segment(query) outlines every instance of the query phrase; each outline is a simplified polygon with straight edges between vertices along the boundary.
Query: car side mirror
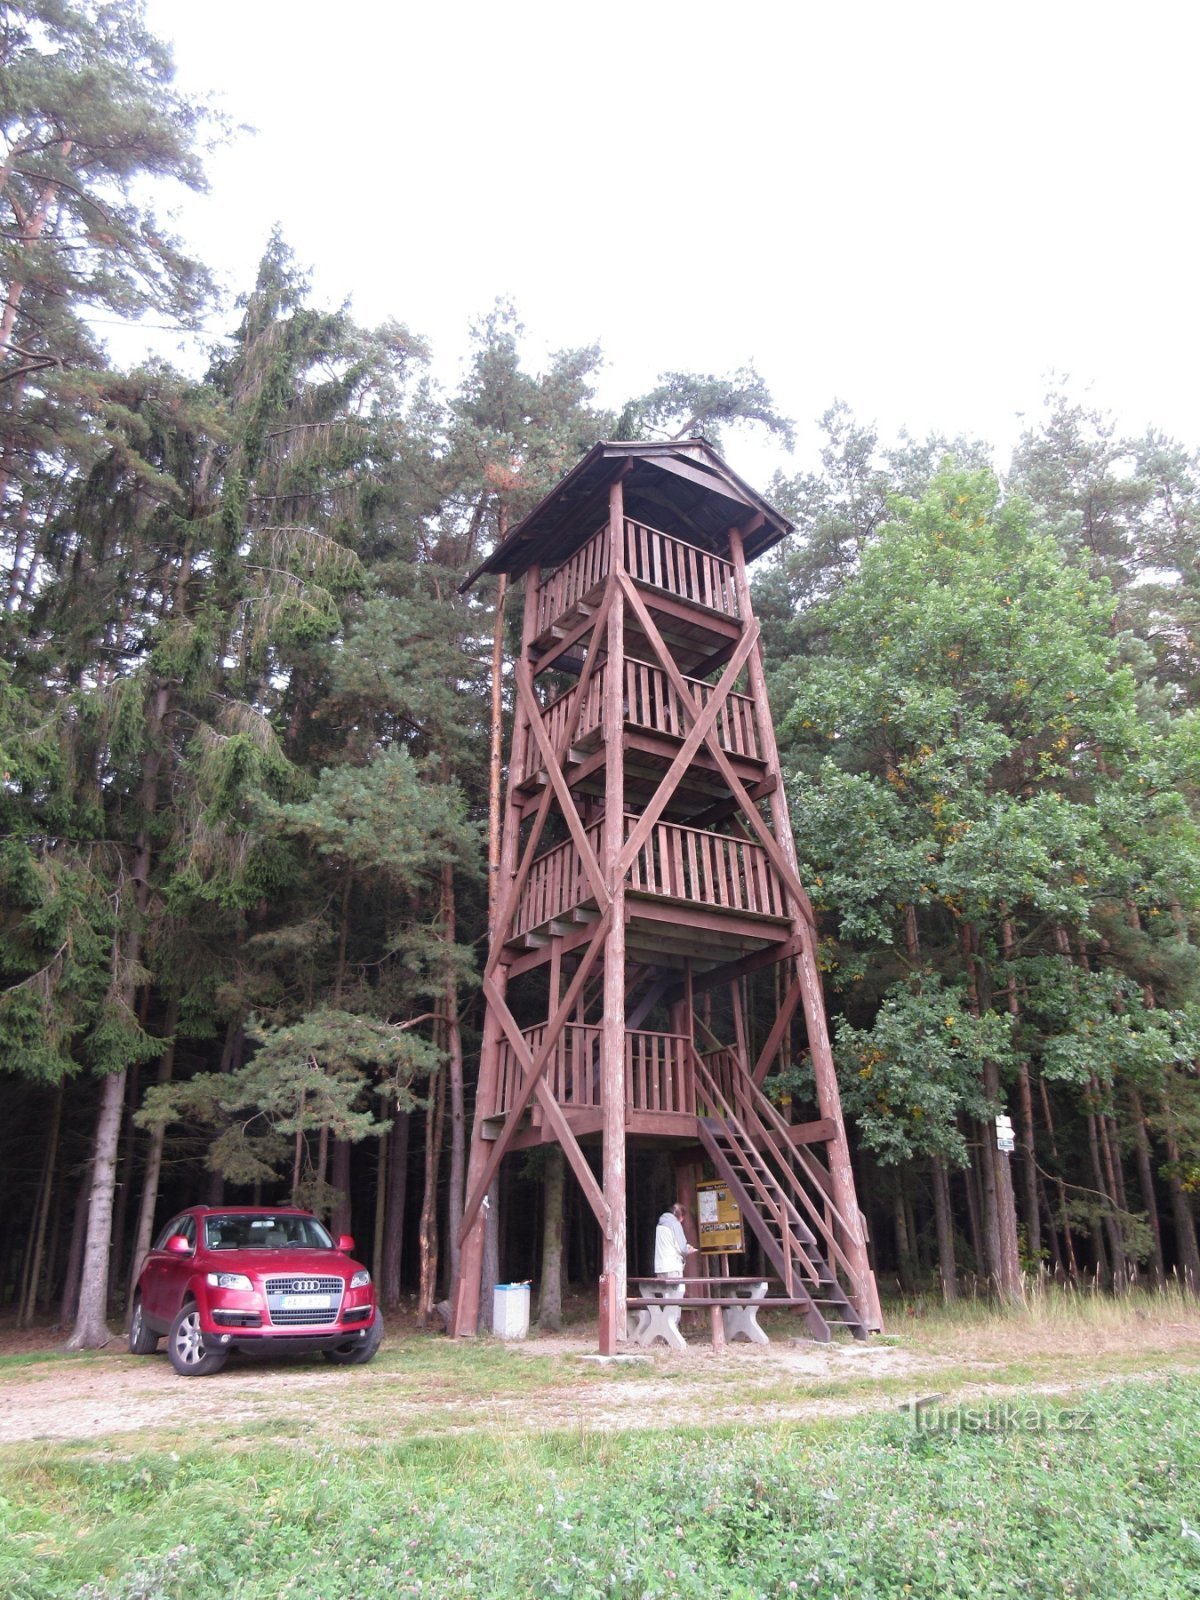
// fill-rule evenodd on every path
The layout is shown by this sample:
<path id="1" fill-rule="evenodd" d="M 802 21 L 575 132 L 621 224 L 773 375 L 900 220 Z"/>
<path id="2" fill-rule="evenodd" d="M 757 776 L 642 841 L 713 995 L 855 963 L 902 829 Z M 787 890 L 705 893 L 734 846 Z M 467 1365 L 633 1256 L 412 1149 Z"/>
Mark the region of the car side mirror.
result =
<path id="1" fill-rule="evenodd" d="M 354 1251 L 355 1247 L 355 1242 L 354 1237 L 348 1234 L 341 1234 L 337 1241 L 337 1248 L 339 1252 L 350 1253 Z"/>
<path id="2" fill-rule="evenodd" d="M 173 1235 L 167 1240 L 166 1247 L 167 1252 L 176 1255 L 191 1255 L 191 1246 L 184 1235 Z"/>

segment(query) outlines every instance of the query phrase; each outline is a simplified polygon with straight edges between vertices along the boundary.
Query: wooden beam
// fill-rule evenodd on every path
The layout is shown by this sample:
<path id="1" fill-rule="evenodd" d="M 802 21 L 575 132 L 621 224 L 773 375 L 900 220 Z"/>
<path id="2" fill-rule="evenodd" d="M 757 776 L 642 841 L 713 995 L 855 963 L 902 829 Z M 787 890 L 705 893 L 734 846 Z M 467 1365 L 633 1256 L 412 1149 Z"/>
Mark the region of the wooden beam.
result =
<path id="1" fill-rule="evenodd" d="M 586 617 L 552 647 L 542 654 L 533 655 L 534 646 L 529 647 L 531 667 L 535 677 L 560 663 L 560 658 L 569 653 L 585 636 L 597 628 L 598 619 L 594 613 Z"/>
<path id="2" fill-rule="evenodd" d="M 698 992 L 704 992 L 734 979 L 793 958 L 800 948 L 800 940 L 795 936 L 760 951 L 756 951 L 737 960 L 711 969 L 695 978 L 695 986 Z"/>
<path id="3" fill-rule="evenodd" d="M 602 1172 L 604 1193 L 614 1223 L 602 1246 L 602 1277 L 619 1299 L 613 1311 L 615 1337 L 624 1337 L 626 1284 L 625 1018 L 626 916 L 624 873 L 618 868 L 624 830 L 623 697 L 625 682 L 624 655 L 625 606 L 623 589 L 624 531 L 623 485 L 619 479 L 610 489 L 609 524 L 609 564 L 612 604 L 608 617 L 606 697 L 603 712 L 603 735 L 607 758 L 602 835 L 603 877 L 611 897 L 612 919 L 605 951 L 603 994 L 603 1022 L 600 1050 L 601 1102 L 605 1113 L 602 1137 Z"/>
<path id="4" fill-rule="evenodd" d="M 666 591 L 646 584 L 646 593 L 656 612 L 677 622 L 696 628 L 701 628 L 704 632 L 729 641 L 729 648 L 733 649 L 741 635 L 743 624 L 739 619 L 703 606 L 700 602 L 688 601 L 671 595 Z"/>
<path id="5" fill-rule="evenodd" d="M 697 828 L 705 828 L 713 824 L 721 822 L 741 809 L 738 802 L 733 798 L 713 804 L 702 812 L 689 818 L 686 825 Z M 750 799 L 756 802 L 771 795 L 778 784 L 778 778 L 773 774 L 747 790 Z"/>
<path id="6" fill-rule="evenodd" d="M 752 1073 L 754 1084 L 760 1088 L 802 998 L 802 986 L 798 975 L 790 986 L 777 1015 L 769 1035 Z"/>
<path id="7" fill-rule="evenodd" d="M 525 952 L 501 964 L 501 970 L 506 970 L 510 978 L 515 978 L 543 965 L 550 959 L 551 949 Z M 594 925 L 582 923 L 561 935 L 563 956 L 574 953 L 591 939 Z"/>
<path id="8" fill-rule="evenodd" d="M 660 980 L 653 984 L 648 992 L 632 1013 L 626 1019 L 626 1031 L 636 1031 L 665 994 L 668 988 L 667 980 Z"/>
<path id="9" fill-rule="evenodd" d="M 787 1126 L 788 1136 L 795 1145 L 827 1142 L 836 1137 L 836 1129 L 832 1120 L 827 1118 Z"/>

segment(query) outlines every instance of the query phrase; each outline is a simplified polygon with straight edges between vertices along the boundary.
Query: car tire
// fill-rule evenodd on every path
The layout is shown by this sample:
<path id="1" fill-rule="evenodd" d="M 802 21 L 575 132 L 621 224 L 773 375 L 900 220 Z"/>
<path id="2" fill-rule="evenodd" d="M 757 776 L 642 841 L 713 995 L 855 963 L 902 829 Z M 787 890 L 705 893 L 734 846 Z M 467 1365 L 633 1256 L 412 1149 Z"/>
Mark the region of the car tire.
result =
<path id="1" fill-rule="evenodd" d="M 141 1298 L 139 1295 L 135 1300 L 129 1328 L 128 1345 L 130 1353 L 137 1355 L 148 1355 L 157 1351 L 160 1336 L 151 1329 L 145 1320 Z"/>
<path id="2" fill-rule="evenodd" d="M 183 1306 L 173 1321 L 168 1337 L 167 1348 L 169 1359 L 177 1374 L 187 1377 L 196 1377 L 214 1374 L 226 1365 L 227 1353 L 224 1349 L 213 1349 L 206 1344 L 201 1325 L 199 1308 L 193 1301 Z"/>
<path id="3" fill-rule="evenodd" d="M 376 1356 L 385 1332 L 381 1313 L 377 1311 L 371 1330 L 366 1340 L 324 1351 L 323 1356 L 327 1362 L 342 1365 L 356 1365 L 368 1363 Z"/>

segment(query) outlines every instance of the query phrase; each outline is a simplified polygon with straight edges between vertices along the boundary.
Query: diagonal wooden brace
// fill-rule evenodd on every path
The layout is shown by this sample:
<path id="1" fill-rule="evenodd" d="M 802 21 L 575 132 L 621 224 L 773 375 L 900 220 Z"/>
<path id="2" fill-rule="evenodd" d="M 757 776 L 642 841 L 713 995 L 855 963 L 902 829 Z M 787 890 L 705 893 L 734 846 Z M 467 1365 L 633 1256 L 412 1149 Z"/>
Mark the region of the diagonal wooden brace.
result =
<path id="1" fill-rule="evenodd" d="M 701 744 L 708 741 L 720 712 L 758 638 L 758 626 L 756 622 L 746 628 L 733 656 L 703 711 L 698 713 L 690 694 L 684 701 L 684 710 L 692 724 L 685 741 L 624 845 L 618 864 L 618 880 L 623 878 L 645 844 L 681 778 L 690 765 Z"/>
<path id="2" fill-rule="evenodd" d="M 532 729 L 539 745 L 553 789 L 599 906 L 605 905 L 609 897 L 601 870 L 567 785 L 562 769 L 544 727 L 532 688 L 524 673 L 518 673 L 517 682 L 518 694 L 531 720 Z"/>
<path id="3" fill-rule="evenodd" d="M 755 1085 L 761 1088 L 802 997 L 802 987 L 800 979 L 796 976 L 791 984 L 777 1015 L 769 1036 L 761 1052 L 752 1074 Z"/>
<path id="4" fill-rule="evenodd" d="M 489 1155 L 487 1163 L 465 1205 L 459 1236 L 461 1244 L 467 1235 L 503 1157 L 515 1135 L 518 1123 L 539 1084 L 544 1088 L 543 1076 L 557 1042 L 605 942 L 612 914 L 608 906 L 597 924 L 590 944 L 547 1028 L 536 1057 L 531 1052 L 503 996 L 490 977 L 485 977 L 483 986 L 486 999 L 498 1018 L 525 1073 L 516 1100 L 506 1116 L 504 1126 Z M 596 1181 L 584 1160 L 583 1166 L 594 1190 Z M 595 1210 L 595 1201 L 589 1191 L 589 1200 Z"/>
<path id="5" fill-rule="evenodd" d="M 545 824 L 551 799 L 560 797 L 552 782 L 542 795 L 531 832 L 516 873 L 506 892 L 495 921 L 492 947 L 485 968 L 486 975 L 492 973 L 500 960 L 510 922 L 526 883 Z M 581 707 L 588 683 L 599 658 L 604 638 L 603 629 L 613 592 L 610 587 L 593 622 L 592 640 L 576 688 L 576 718 Z M 539 748 L 545 760 L 548 745 L 540 710 L 530 688 L 529 697 L 521 702 L 529 721 L 530 731 L 536 739 L 540 732 Z M 552 750 L 548 765 L 550 772 L 560 772 L 571 744 L 575 718 L 571 718 L 563 729 L 557 748 Z M 527 667 L 518 666 L 518 684 L 528 671 Z"/>
<path id="6" fill-rule="evenodd" d="M 808 896 L 770 829 L 738 778 L 711 729 L 703 741 L 733 796 L 737 801 L 796 905 L 811 927 L 813 919 Z M 694 722 L 698 722 L 700 715 L 682 676 L 634 584 L 623 572 L 618 577 L 627 599 L 673 687 Z"/>

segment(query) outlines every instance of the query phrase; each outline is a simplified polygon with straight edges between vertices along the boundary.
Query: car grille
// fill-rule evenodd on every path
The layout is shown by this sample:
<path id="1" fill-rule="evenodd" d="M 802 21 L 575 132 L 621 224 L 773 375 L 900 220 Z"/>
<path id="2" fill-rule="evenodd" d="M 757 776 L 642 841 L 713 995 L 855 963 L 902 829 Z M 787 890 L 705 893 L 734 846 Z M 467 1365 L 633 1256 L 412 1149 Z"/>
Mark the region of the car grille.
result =
<path id="1" fill-rule="evenodd" d="M 265 1282 L 269 1317 L 272 1325 L 277 1327 L 298 1326 L 319 1326 L 333 1324 L 338 1320 L 345 1284 L 341 1277 L 296 1274 L 266 1277 Z M 328 1307 L 286 1306 L 283 1300 L 300 1295 L 325 1295 L 331 1302 Z"/>

